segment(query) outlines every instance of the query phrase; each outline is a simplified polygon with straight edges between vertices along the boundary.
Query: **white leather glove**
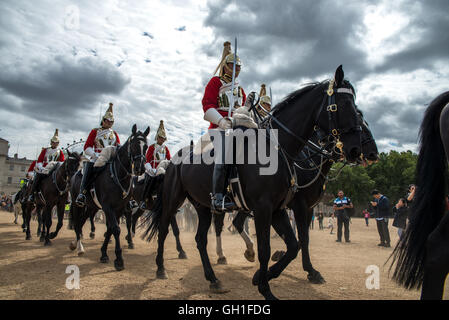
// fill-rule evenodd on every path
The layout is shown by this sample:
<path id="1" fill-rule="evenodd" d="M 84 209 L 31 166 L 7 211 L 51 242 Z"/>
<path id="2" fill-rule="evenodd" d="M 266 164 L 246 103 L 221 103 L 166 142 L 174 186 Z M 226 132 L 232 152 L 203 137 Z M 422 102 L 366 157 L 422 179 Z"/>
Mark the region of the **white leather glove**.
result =
<path id="1" fill-rule="evenodd" d="M 222 129 L 224 130 L 231 129 L 232 129 L 232 122 L 229 118 L 225 117 L 227 118 L 223 118 L 218 122 L 218 126 Z"/>

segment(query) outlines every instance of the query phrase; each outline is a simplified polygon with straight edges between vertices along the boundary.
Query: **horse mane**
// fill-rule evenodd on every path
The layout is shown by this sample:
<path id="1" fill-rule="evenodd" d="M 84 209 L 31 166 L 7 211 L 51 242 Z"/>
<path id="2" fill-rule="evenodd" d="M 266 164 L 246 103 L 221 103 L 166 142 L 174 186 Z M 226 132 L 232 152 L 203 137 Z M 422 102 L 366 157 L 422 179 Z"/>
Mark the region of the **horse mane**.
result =
<path id="1" fill-rule="evenodd" d="M 300 98 L 305 94 L 321 86 L 325 87 L 327 89 L 330 80 L 327 79 L 320 82 L 311 82 L 303 84 L 301 88 L 292 92 L 285 97 L 282 101 L 275 105 L 273 115 L 279 112 L 288 105 Z M 343 80 L 343 84 L 349 86 L 355 94 L 355 90 L 351 83 L 347 80 Z"/>
<path id="2" fill-rule="evenodd" d="M 389 259 L 393 257 L 390 271 L 396 261 L 397 263 L 392 278 L 409 290 L 414 287 L 420 288 L 422 284 L 424 275 L 424 269 L 427 253 L 426 248 L 428 237 L 440 222 L 444 214 L 447 174 L 447 160 L 440 134 L 440 115 L 443 108 L 449 101 L 449 91 L 440 95 L 431 102 L 426 111 L 419 132 L 419 151 L 416 169 L 416 190 L 409 216 L 410 223 L 407 227 L 404 237 L 398 243 Z"/>

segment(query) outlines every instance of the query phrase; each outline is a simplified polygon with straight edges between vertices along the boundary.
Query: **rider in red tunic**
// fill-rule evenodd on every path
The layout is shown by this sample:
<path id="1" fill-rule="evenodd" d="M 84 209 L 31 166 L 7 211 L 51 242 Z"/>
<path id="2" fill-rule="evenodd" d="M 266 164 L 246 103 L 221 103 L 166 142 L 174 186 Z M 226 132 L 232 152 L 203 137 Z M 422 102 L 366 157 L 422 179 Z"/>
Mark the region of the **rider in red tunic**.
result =
<path id="1" fill-rule="evenodd" d="M 223 141 L 224 142 L 224 130 L 232 128 L 232 121 L 228 117 L 229 108 L 231 108 L 231 116 L 233 110 L 240 107 L 245 104 L 246 96 L 244 91 L 237 79 L 241 66 L 241 62 L 239 58 L 235 57 L 236 61 L 234 83 L 234 92 L 232 92 L 232 82 L 234 59 L 234 55 L 231 51 L 231 46 L 230 42 L 225 42 L 222 59 L 214 74 L 219 70 L 220 72 L 219 76 L 212 77 L 206 87 L 202 102 L 204 113 L 204 119 L 210 122 L 209 129 L 219 130 Z M 213 176 L 212 191 L 211 208 L 213 212 L 219 212 L 223 209 L 228 210 L 235 208 L 235 204 L 231 200 L 227 201 L 224 197 L 227 184 L 226 178 L 229 165 L 224 163 L 215 161 Z M 224 155 L 224 149 L 220 150 L 215 150 L 217 158 Z M 234 106 L 230 106 L 232 94 L 234 97 Z M 224 143 L 222 143 L 222 148 L 224 148 Z"/>
<path id="2" fill-rule="evenodd" d="M 56 129 L 54 135 L 51 140 L 51 147 L 43 148 L 38 158 L 35 163 L 35 167 L 32 169 L 33 163 L 28 170 L 34 169 L 36 171 L 36 175 L 33 181 L 31 193 L 28 199 L 30 202 L 34 201 L 34 194 L 37 190 L 39 186 L 42 179 L 48 175 L 48 171 L 44 168 L 51 162 L 61 162 L 65 161 L 63 151 L 59 148 L 58 149 L 59 144 L 58 129 Z"/>
<path id="3" fill-rule="evenodd" d="M 89 161 L 85 163 L 84 170 L 79 193 L 76 199 L 76 204 L 81 207 L 85 205 L 86 198 L 86 194 L 95 177 L 93 166 L 99 155 L 103 149 L 108 146 L 116 146 L 120 144 L 119 135 L 111 128 L 114 122 L 113 111 L 113 104 L 109 102 L 109 107 L 106 112 L 101 121 L 101 127 L 92 129 L 88 137 L 84 146 L 84 154 L 89 157 Z"/>
<path id="4" fill-rule="evenodd" d="M 168 147 L 164 143 L 167 139 L 164 126 L 163 120 L 160 120 L 160 124 L 155 137 L 156 143 L 152 144 L 147 150 L 146 155 L 146 162 L 145 167 L 150 176 L 154 176 L 160 163 L 165 160 L 170 160 L 171 156 Z M 145 202 L 146 196 L 151 186 L 151 182 L 148 182 L 148 178 L 145 183 L 143 194 L 144 196 L 139 206 L 141 210 L 146 210 L 146 206 Z"/>

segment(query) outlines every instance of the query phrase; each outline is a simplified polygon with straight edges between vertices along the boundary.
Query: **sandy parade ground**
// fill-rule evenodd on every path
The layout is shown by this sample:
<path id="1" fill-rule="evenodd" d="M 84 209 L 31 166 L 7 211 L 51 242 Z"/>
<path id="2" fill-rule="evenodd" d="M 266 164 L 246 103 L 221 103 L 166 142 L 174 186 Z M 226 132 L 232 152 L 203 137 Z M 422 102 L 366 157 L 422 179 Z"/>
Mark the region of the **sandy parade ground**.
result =
<path id="1" fill-rule="evenodd" d="M 215 250 L 215 233 L 209 233 L 208 251 L 215 273 L 229 292 L 224 294 L 213 294 L 209 292 L 209 284 L 205 279 L 193 232 L 181 232 L 181 241 L 188 257 L 187 261 L 178 259 L 173 234 L 168 235 L 165 247 L 165 264 L 169 278 L 165 280 L 156 279 L 155 251 L 157 243 L 141 241 L 139 231 L 134 239 L 135 249 L 128 249 L 125 239 L 126 225 L 120 225 L 125 269 L 119 272 L 114 269 L 114 241 L 109 245 L 108 254 L 111 261 L 107 264 L 99 263 L 100 251 L 105 225 L 97 222 L 96 238 L 92 240 L 88 237 L 90 225 L 86 223 L 84 230 L 84 246 L 87 252 L 82 256 L 77 256 L 75 251 L 69 251 L 69 245 L 74 237 L 74 232 L 67 229 L 67 219 L 59 235 L 48 248 L 36 237 L 37 221 L 32 221 L 32 240 L 27 242 L 20 226 L 22 221 L 20 216 L 18 225 L 13 224 L 13 214 L 0 210 L 0 299 L 224 299 L 262 299 L 256 287 L 251 285 L 251 279 L 258 266 L 258 261 L 251 263 L 243 257 L 245 246 L 239 235 L 230 233 L 227 229 L 230 223 L 226 217 L 223 235 L 223 246 L 228 265 L 218 265 Z M 280 299 L 316 300 L 325 299 L 389 299 L 419 299 L 420 294 L 417 290 L 408 291 L 397 286 L 388 276 L 388 265 L 383 266 L 394 248 L 377 247 L 379 239 L 374 219 L 367 228 L 364 219 L 354 218 L 351 225 L 351 243 L 336 243 L 336 234 L 330 235 L 328 230 L 319 230 L 317 220 L 310 236 L 310 247 L 312 263 L 327 282 L 320 285 L 310 283 L 302 267 L 300 254 L 287 268 L 280 277 L 270 282 L 273 293 Z M 69 265 L 78 265 L 80 274 L 80 289 L 69 290 L 66 286 L 66 279 L 71 275 L 65 271 Z M 379 267 L 379 288 L 368 289 L 366 283 L 373 271 L 366 273 L 367 269 L 374 270 Z M 284 248 L 282 239 L 272 236 L 272 252 Z M 390 220 L 390 232 L 393 244 L 397 243 L 398 235 Z M 254 227 L 251 220 L 250 233 L 255 243 Z M 448 282 L 444 299 L 449 299 Z M 56 224 L 54 220 L 52 232 Z"/>

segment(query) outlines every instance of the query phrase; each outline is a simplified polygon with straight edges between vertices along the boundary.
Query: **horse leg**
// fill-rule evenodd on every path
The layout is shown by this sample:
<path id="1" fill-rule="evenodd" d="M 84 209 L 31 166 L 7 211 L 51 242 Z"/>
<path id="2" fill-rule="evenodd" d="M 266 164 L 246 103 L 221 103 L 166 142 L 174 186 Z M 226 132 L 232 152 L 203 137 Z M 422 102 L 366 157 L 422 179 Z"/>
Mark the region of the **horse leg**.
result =
<path id="1" fill-rule="evenodd" d="M 38 236 L 40 236 L 40 241 L 43 242 L 45 236 L 44 232 L 44 226 L 45 228 L 43 221 L 41 208 L 36 207 L 35 212 L 35 217 L 37 217 L 38 224 L 37 235 Z"/>
<path id="2" fill-rule="evenodd" d="M 96 231 L 94 220 L 95 215 L 97 211 L 98 210 L 92 210 L 90 215 L 89 216 L 91 228 L 91 231 L 89 235 L 90 239 L 94 239 L 95 237 L 95 229 Z"/>
<path id="3" fill-rule="evenodd" d="M 108 229 L 108 233 L 110 229 L 111 234 L 114 236 L 115 242 L 115 252 L 116 258 L 114 261 L 114 266 L 117 271 L 120 271 L 124 269 L 124 264 L 120 242 L 120 234 L 121 230 L 119 225 L 121 216 L 117 217 L 114 211 L 109 208 L 105 208 L 104 210 L 107 216 L 107 221 L 109 221 Z"/>
<path id="4" fill-rule="evenodd" d="M 76 207 L 78 208 L 74 209 L 74 214 L 73 218 L 75 222 L 74 227 L 75 225 L 76 240 L 71 242 L 70 249 L 73 250 L 77 249 L 77 253 L 79 257 L 85 253 L 84 247 L 81 240 L 82 229 L 87 219 L 89 211 L 89 209 L 82 208 Z"/>
<path id="5" fill-rule="evenodd" d="M 225 214 L 221 214 L 219 215 L 213 215 L 216 237 L 216 252 L 218 256 L 217 264 L 227 265 L 227 260 L 223 252 L 222 244 L 222 240 L 221 236 L 224 224 L 224 218 Z"/>
<path id="6" fill-rule="evenodd" d="M 31 236 L 30 224 L 31 216 L 31 208 L 28 207 L 30 206 L 25 206 L 23 210 L 22 211 L 22 215 L 24 222 L 24 230 L 26 233 L 26 240 L 31 240 L 32 237 Z"/>
<path id="7" fill-rule="evenodd" d="M 132 227 L 132 211 L 130 210 L 125 210 L 125 215 L 127 230 L 128 232 L 126 237 L 125 238 L 128 242 L 128 249 L 134 249 L 134 246 L 132 238 L 133 238 L 131 229 Z"/>
<path id="8" fill-rule="evenodd" d="M 255 261 L 255 257 L 254 244 L 249 235 L 244 228 L 244 225 L 247 218 L 248 220 L 248 214 L 242 211 L 239 211 L 232 221 L 232 223 L 241 236 L 245 243 L 247 248 L 244 253 L 244 257 L 250 262 L 254 262 Z"/>
<path id="9" fill-rule="evenodd" d="M 136 230 L 136 225 L 139 218 L 144 212 L 144 211 L 139 208 L 138 207 L 136 211 L 132 216 L 132 228 L 131 226 L 132 236 L 134 237 Z"/>
<path id="10" fill-rule="evenodd" d="M 255 225 L 257 237 L 258 255 L 259 262 L 260 266 L 259 270 L 254 274 L 252 281 L 253 285 L 258 285 L 258 291 L 268 300 L 274 300 L 278 299 L 272 294 L 268 281 L 268 260 L 269 262 L 271 248 L 270 247 L 270 238 L 271 216 L 273 214 L 266 209 L 259 210 L 255 212 Z"/>
<path id="11" fill-rule="evenodd" d="M 178 253 L 178 258 L 181 259 L 187 259 L 187 256 L 184 250 L 183 249 L 181 244 L 179 234 L 180 236 L 179 228 L 177 223 L 176 216 L 173 216 L 170 221 L 170 224 L 172 228 L 172 230 L 176 240 L 176 246 Z"/>
<path id="12" fill-rule="evenodd" d="M 51 232 L 49 236 L 50 239 L 55 239 L 63 225 L 63 222 L 65 210 L 65 199 L 64 201 L 59 203 L 57 207 L 57 213 L 58 221 L 55 232 Z"/>
<path id="13" fill-rule="evenodd" d="M 293 259 L 295 259 L 297 255 L 299 250 L 299 246 L 293 230 L 291 225 L 289 219 L 288 215 L 285 209 L 277 212 L 273 214 L 272 221 L 272 225 L 275 230 L 278 234 L 284 241 L 287 247 L 287 251 L 274 265 L 269 268 L 267 277 L 269 281 L 274 278 L 277 278 Z"/>
<path id="14" fill-rule="evenodd" d="M 449 215 L 447 212 L 435 230 L 429 235 L 426 246 L 427 254 L 424 269 L 424 275 L 421 294 L 421 300 L 443 300 L 445 281 L 449 271 Z"/>
<path id="15" fill-rule="evenodd" d="M 50 236 L 50 230 L 52 223 L 52 208 L 48 206 L 47 205 L 44 209 L 43 216 L 43 222 L 45 225 L 45 229 L 46 229 L 44 246 L 49 246 L 51 245 Z"/>
<path id="16" fill-rule="evenodd" d="M 326 282 L 322 276 L 319 271 L 315 270 L 312 265 L 309 252 L 309 225 L 310 225 L 313 213 L 313 209 L 309 208 L 305 202 L 306 201 L 294 201 L 293 207 L 297 228 L 300 247 L 301 249 L 303 269 L 308 273 L 307 277 L 309 281 L 315 284 L 321 284 Z"/>
<path id="17" fill-rule="evenodd" d="M 109 258 L 107 254 L 107 249 L 109 242 L 111 238 L 112 232 L 112 228 L 110 228 L 108 224 L 106 224 L 107 228 L 107 229 L 104 235 L 104 240 L 103 244 L 101 248 L 101 253 L 100 262 L 103 263 L 107 263 L 109 262 Z"/>
<path id="18" fill-rule="evenodd" d="M 221 282 L 217 279 L 211 266 L 207 251 L 207 235 L 211 224 L 212 214 L 208 207 L 201 206 L 197 208 L 198 218 L 199 222 L 197 232 L 195 238 L 200 255 L 206 279 L 210 282 L 210 288 L 211 292 L 216 293 L 225 293 L 230 291 L 223 288 Z"/>

